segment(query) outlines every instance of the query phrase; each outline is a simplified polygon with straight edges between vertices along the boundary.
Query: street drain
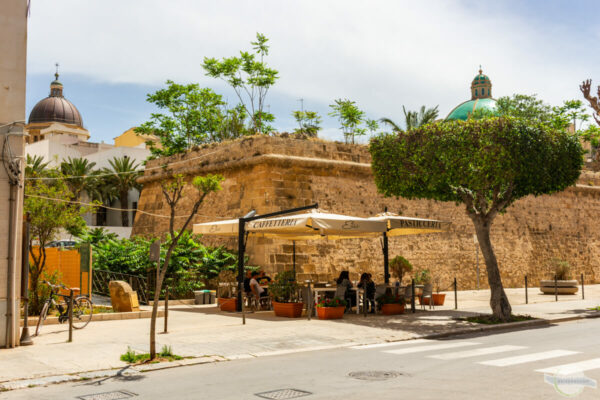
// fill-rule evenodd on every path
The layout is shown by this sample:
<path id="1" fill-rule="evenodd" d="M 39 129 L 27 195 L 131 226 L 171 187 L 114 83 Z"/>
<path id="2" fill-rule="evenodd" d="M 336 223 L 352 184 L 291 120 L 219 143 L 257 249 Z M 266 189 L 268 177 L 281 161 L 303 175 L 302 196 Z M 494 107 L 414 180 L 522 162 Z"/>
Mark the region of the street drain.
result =
<path id="1" fill-rule="evenodd" d="M 267 392 L 257 393 L 255 395 L 262 398 L 269 399 L 292 399 L 307 396 L 312 394 L 312 393 L 300 390 L 294 389 L 281 389 Z"/>
<path id="2" fill-rule="evenodd" d="M 118 400 L 127 399 L 132 397 L 137 396 L 136 394 L 125 390 L 120 390 L 122 391 L 117 391 L 107 392 L 95 394 L 86 395 L 77 397 L 78 399 L 85 400 Z"/>
<path id="3" fill-rule="evenodd" d="M 355 371 L 348 374 L 352 378 L 361 380 L 380 381 L 394 378 L 404 375 L 398 372 L 392 371 Z"/>

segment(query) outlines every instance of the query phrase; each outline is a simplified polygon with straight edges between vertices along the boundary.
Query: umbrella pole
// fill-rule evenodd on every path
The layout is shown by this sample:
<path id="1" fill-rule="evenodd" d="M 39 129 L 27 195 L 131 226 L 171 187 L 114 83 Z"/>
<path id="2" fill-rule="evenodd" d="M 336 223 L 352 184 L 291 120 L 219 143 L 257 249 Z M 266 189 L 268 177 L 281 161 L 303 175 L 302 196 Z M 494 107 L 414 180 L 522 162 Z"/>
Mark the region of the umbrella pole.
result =
<path id="1" fill-rule="evenodd" d="M 293 268 L 294 278 L 296 275 L 296 245 L 294 240 L 293 242 Z"/>
<path id="2" fill-rule="evenodd" d="M 389 254 L 388 237 L 386 232 L 384 232 L 383 235 L 383 246 L 384 268 L 384 281 L 386 285 L 389 284 L 389 280 L 390 276 L 389 271 Z"/>

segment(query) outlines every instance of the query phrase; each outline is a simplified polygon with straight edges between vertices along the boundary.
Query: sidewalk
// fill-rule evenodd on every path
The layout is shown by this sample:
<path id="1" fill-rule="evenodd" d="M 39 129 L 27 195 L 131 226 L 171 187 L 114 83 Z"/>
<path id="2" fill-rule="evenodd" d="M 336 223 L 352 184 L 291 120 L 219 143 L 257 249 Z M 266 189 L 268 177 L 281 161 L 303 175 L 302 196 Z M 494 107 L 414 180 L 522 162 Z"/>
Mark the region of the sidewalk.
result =
<path id="1" fill-rule="evenodd" d="M 243 326 L 241 314 L 222 313 L 214 306 L 177 306 L 169 309 L 169 334 L 157 334 L 157 349 L 170 344 L 175 354 L 194 358 L 183 363 L 220 361 L 340 347 L 404 340 L 435 335 L 448 335 L 470 329 L 480 329 L 481 325 L 455 320 L 455 317 L 489 313 L 489 290 L 458 292 L 459 310 L 454 310 L 454 296 L 452 292 L 447 293 L 445 306 L 430 310 L 406 313 L 400 316 L 387 316 L 346 314 L 342 320 L 329 321 L 277 318 L 270 312 L 249 313 Z M 41 336 L 34 338 L 35 345 L 0 351 L 0 386 L 10 387 L 2 382 L 126 367 L 118 358 L 130 347 L 138 352 L 148 352 L 150 318 L 93 322 L 83 330 L 74 332 L 74 343 L 67 343 L 67 325 L 45 326 Z M 527 314 L 550 321 L 596 314 L 588 308 L 600 305 L 600 284 L 585 287 L 587 300 L 581 300 L 581 296 L 560 296 L 559 302 L 554 302 L 554 296 L 538 295 L 539 289 L 530 289 L 529 298 L 531 304 L 524 305 L 524 289 L 506 289 L 515 314 Z M 163 318 L 158 318 L 156 331 L 163 332 Z M 156 367 L 165 367 L 164 362 Z"/>

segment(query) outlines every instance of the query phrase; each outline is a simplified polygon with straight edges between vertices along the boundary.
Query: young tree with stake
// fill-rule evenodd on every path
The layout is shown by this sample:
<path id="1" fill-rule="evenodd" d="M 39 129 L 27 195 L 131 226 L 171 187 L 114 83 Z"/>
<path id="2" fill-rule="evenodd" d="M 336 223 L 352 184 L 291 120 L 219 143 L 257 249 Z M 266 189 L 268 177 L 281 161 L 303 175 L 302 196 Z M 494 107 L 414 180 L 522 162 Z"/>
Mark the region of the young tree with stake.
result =
<path id="1" fill-rule="evenodd" d="M 198 211 L 205 198 L 211 193 L 221 190 L 221 184 L 223 177 L 219 175 L 209 175 L 202 177 L 196 177 L 192 180 L 191 185 L 197 194 L 190 213 L 185 219 L 185 221 L 178 232 L 175 231 L 175 223 L 177 207 L 184 194 L 184 190 L 186 186 L 186 181 L 183 175 L 177 174 L 169 181 L 162 184 L 162 192 L 165 200 L 169 208 L 169 234 L 172 239 L 167 248 L 163 262 L 158 268 L 151 319 L 150 336 L 150 360 L 156 358 L 156 322 L 159 297 L 168 268 L 170 260 L 174 250 L 178 244 L 180 239 Z"/>

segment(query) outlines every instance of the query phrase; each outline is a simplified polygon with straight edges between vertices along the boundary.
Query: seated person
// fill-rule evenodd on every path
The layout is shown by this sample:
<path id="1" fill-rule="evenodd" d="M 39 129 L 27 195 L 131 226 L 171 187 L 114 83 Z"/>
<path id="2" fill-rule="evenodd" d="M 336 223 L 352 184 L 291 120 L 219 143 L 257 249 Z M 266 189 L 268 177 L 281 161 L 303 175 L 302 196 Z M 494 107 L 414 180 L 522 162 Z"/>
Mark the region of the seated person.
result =
<path id="1" fill-rule="evenodd" d="M 258 301 L 262 297 L 266 297 L 267 295 L 266 291 L 259 284 L 257 279 L 259 275 L 259 271 L 254 271 L 251 273 L 251 277 L 249 283 L 250 288 L 252 293 Z"/>
<path id="2" fill-rule="evenodd" d="M 250 284 L 251 276 L 251 272 L 249 269 L 247 272 L 246 270 L 246 275 L 244 279 L 243 284 L 244 291 L 247 295 L 248 294 L 251 292 Z"/>
<path id="3" fill-rule="evenodd" d="M 370 305 L 370 313 L 375 313 L 375 292 L 376 290 L 375 283 L 373 282 L 371 274 L 367 273 L 363 273 L 360 278 L 360 280 L 357 286 L 365 291 L 364 295 Z"/>
<path id="4" fill-rule="evenodd" d="M 352 307 L 352 295 L 350 289 L 352 288 L 352 284 L 349 278 L 349 271 L 341 271 L 340 275 L 336 281 L 336 297 L 346 300 L 348 310 Z"/>

